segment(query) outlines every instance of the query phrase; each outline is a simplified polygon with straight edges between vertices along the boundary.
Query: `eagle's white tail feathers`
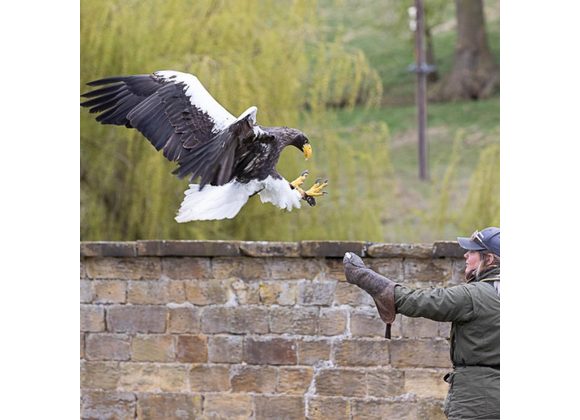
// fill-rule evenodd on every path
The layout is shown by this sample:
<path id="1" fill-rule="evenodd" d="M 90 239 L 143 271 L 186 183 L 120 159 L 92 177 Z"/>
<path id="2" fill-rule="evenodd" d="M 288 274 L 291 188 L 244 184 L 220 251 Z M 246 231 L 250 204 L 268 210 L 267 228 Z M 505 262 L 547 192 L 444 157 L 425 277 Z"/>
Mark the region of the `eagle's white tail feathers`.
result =
<path id="1" fill-rule="evenodd" d="M 181 205 L 175 220 L 180 223 L 197 220 L 211 220 L 230 219 L 236 216 L 252 195 L 258 192 L 262 203 L 269 202 L 278 207 L 290 211 L 294 208 L 300 208 L 300 195 L 297 190 L 291 188 L 287 180 L 269 177 L 261 181 L 251 181 L 247 183 L 240 183 L 236 181 L 232 181 L 227 184 L 220 186 L 205 185 L 201 192 L 198 184 L 190 184 L 189 189 L 185 191 L 185 197 Z"/>
<path id="2" fill-rule="evenodd" d="M 197 220 L 209 220 L 230 219 L 236 216 L 240 210 L 246 203 L 249 197 L 259 189 L 258 185 L 243 184 L 233 181 L 229 183 L 221 186 L 206 185 L 200 192 L 198 184 L 190 184 L 188 189 L 185 193 L 185 197 L 182 203 L 175 220 L 180 223 Z"/>

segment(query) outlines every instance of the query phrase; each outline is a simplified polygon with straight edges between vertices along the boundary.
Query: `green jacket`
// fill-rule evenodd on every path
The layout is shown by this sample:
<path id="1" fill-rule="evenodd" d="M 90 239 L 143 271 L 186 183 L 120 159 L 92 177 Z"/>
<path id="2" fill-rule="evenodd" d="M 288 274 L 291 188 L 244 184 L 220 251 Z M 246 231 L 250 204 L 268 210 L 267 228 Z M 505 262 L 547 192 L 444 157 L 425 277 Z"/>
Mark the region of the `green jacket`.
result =
<path id="1" fill-rule="evenodd" d="M 452 322 L 450 338 L 450 356 L 455 369 L 445 380 L 450 383 L 450 390 L 447 398 L 445 411 L 449 418 L 499 418 L 500 312 L 500 297 L 493 285 L 494 281 L 499 280 L 499 267 L 484 273 L 469 283 L 447 288 L 420 289 L 415 290 L 399 285 L 395 288 L 395 303 L 397 313 L 412 317 L 422 317 L 442 322 Z"/>

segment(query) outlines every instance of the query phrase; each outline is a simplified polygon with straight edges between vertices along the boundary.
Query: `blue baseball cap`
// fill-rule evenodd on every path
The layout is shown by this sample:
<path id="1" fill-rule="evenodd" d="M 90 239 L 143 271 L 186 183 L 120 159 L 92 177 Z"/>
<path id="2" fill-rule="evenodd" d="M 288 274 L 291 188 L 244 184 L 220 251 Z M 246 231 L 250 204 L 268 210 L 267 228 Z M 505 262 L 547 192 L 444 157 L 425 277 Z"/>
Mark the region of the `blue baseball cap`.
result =
<path id="1" fill-rule="evenodd" d="M 464 249 L 474 251 L 488 251 L 500 257 L 500 229 L 496 227 L 489 227 L 479 231 L 475 231 L 470 238 L 464 237 L 458 237 L 457 239 L 460 246 Z"/>

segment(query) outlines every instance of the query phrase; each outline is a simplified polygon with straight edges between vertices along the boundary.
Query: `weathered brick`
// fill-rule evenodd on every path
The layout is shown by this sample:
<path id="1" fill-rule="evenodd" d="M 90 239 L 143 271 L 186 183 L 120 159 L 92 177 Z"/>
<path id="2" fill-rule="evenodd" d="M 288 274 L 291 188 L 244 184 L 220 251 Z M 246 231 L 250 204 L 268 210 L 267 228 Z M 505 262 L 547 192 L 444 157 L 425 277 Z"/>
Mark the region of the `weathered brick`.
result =
<path id="1" fill-rule="evenodd" d="M 171 279 L 178 280 L 207 279 L 212 277 L 210 258 L 192 257 L 175 258 L 167 257 L 162 259 L 162 271 L 164 275 Z"/>
<path id="2" fill-rule="evenodd" d="M 323 340 L 316 339 L 312 340 L 297 340 L 298 356 L 298 364 L 303 365 L 312 365 L 330 360 L 331 342 L 330 340 Z"/>
<path id="3" fill-rule="evenodd" d="M 265 366 L 254 366 L 240 365 L 232 368 L 231 375 L 231 380 L 232 392 L 241 392 L 270 393 L 274 392 L 276 388 L 277 376 L 277 372 L 276 368 Z"/>
<path id="4" fill-rule="evenodd" d="M 362 306 L 362 305 L 367 306 L 374 305 L 372 297 L 362 289 L 352 284 L 344 282 L 339 282 L 336 288 L 334 298 L 334 304 L 337 305 Z"/>
<path id="5" fill-rule="evenodd" d="M 404 392 L 416 394 L 419 398 L 434 398 L 443 400 L 447 394 L 449 385 L 443 380 L 443 376 L 447 373 L 447 370 L 425 369 L 408 369 L 404 371 Z"/>
<path id="6" fill-rule="evenodd" d="M 251 305 L 260 303 L 260 283 L 257 281 L 246 281 L 239 279 L 232 279 L 228 282 L 235 296 L 237 303 L 241 305 Z"/>
<path id="7" fill-rule="evenodd" d="M 93 299 L 93 296 L 92 281 L 80 279 L 80 302 L 83 303 L 91 303 Z"/>
<path id="8" fill-rule="evenodd" d="M 160 259 L 155 257 L 149 258 L 131 258 L 97 257 L 92 258 L 85 258 L 85 264 L 88 277 L 94 279 L 125 279 L 129 280 L 152 279 L 159 279 L 161 272 L 161 264 Z"/>
<path id="9" fill-rule="evenodd" d="M 177 359 L 179 362 L 192 363 L 204 363 L 208 361 L 208 354 L 207 337 L 204 335 L 181 335 L 177 337 Z"/>
<path id="10" fill-rule="evenodd" d="M 105 311 L 104 307 L 96 305 L 88 305 L 82 304 L 80 308 L 80 330 L 86 332 L 100 332 L 105 330 Z"/>
<path id="11" fill-rule="evenodd" d="M 98 334 L 87 334 L 86 341 L 85 356 L 87 360 L 129 360 L 130 356 L 130 337 L 126 335 L 122 334 L 96 333 Z"/>
<path id="12" fill-rule="evenodd" d="M 278 382 L 276 388 L 276 393 L 293 394 L 298 394 L 302 395 L 307 392 L 313 377 L 313 369 L 309 367 L 305 368 L 299 367 L 283 367 L 279 369 L 278 378 Z"/>
<path id="13" fill-rule="evenodd" d="M 397 369 L 375 369 L 371 370 L 368 370 L 366 379 L 367 383 L 367 395 L 371 397 L 376 397 L 380 398 L 397 396 L 404 393 L 404 384 L 405 378 L 403 372 Z"/>
<path id="14" fill-rule="evenodd" d="M 131 359 L 134 361 L 150 361 L 167 362 L 175 360 L 175 352 L 174 337 L 170 335 L 136 335 L 133 339 L 131 345 Z"/>
<path id="15" fill-rule="evenodd" d="M 81 332 L 80 335 L 80 358 L 83 359 L 85 358 L 85 333 Z"/>
<path id="16" fill-rule="evenodd" d="M 80 249 L 81 255 L 85 257 L 136 257 L 136 251 L 135 242 L 119 242 L 97 241 L 95 242 L 81 242 Z"/>
<path id="17" fill-rule="evenodd" d="M 124 303 L 126 300 L 126 288 L 127 282 L 115 280 L 93 280 L 94 300 L 95 303 Z"/>
<path id="18" fill-rule="evenodd" d="M 402 258 L 373 258 L 365 260 L 367 266 L 375 271 L 380 274 L 396 282 L 403 282 L 405 278 L 404 274 L 407 260 L 405 258 L 405 264 Z M 415 261 L 420 261 L 424 262 L 424 260 L 419 260 L 415 259 Z"/>
<path id="19" fill-rule="evenodd" d="M 163 280 L 155 280 L 151 281 L 134 281 L 130 282 L 127 294 L 127 299 L 130 304 L 155 304 L 178 303 L 183 303 L 185 300 L 185 290 L 183 281 Z"/>
<path id="20" fill-rule="evenodd" d="M 102 389 L 106 390 L 115 389 L 120 376 L 119 366 L 118 362 L 86 361 L 81 361 L 80 385 L 82 389 Z"/>
<path id="21" fill-rule="evenodd" d="M 171 333 L 197 333 L 201 331 L 201 314 L 200 309 L 187 304 L 183 306 L 169 306 L 169 314 L 167 331 Z"/>
<path id="22" fill-rule="evenodd" d="M 267 396 L 257 395 L 255 398 L 255 420 L 266 419 L 305 419 L 305 408 L 303 396 Z"/>
<path id="23" fill-rule="evenodd" d="M 313 279 L 320 273 L 325 272 L 325 267 L 321 260 L 308 258 L 299 260 L 292 258 L 273 258 L 268 261 L 268 266 L 270 273 L 270 279 Z"/>
<path id="24" fill-rule="evenodd" d="M 225 279 L 234 277 L 246 280 L 256 280 L 268 278 L 267 260 L 263 258 L 225 258 L 214 258 L 212 261 L 212 273 L 214 278 L 219 279 Z"/>
<path id="25" fill-rule="evenodd" d="M 137 250 L 140 255 L 175 256 L 204 256 L 208 257 L 215 256 L 236 256 L 240 254 L 238 241 L 224 241 L 214 240 L 210 241 L 198 240 L 141 240 L 137 242 Z"/>
<path id="26" fill-rule="evenodd" d="M 407 258 L 411 257 L 416 258 L 432 258 L 433 246 L 430 244 L 415 244 L 393 243 L 380 243 L 368 246 L 367 251 L 367 255 L 377 258 L 393 258 L 397 257 L 402 258 Z"/>
<path id="27" fill-rule="evenodd" d="M 83 391 L 81 397 L 81 419 L 108 419 L 131 420 L 135 419 L 136 401 L 135 395 L 131 393 L 121 392 L 99 391 Z"/>
<path id="28" fill-rule="evenodd" d="M 274 333 L 285 333 L 307 335 L 316 335 L 318 328 L 318 308 L 296 307 L 273 307 L 270 311 L 270 331 Z"/>
<path id="29" fill-rule="evenodd" d="M 262 338 L 258 339 L 252 338 L 247 338 L 244 347 L 244 359 L 248 364 L 275 365 L 295 365 L 297 360 L 296 347 L 296 343 L 294 340 L 282 338 Z"/>
<path id="30" fill-rule="evenodd" d="M 404 276 L 405 282 L 430 282 L 428 281 L 442 282 L 448 279 L 452 273 L 452 261 L 447 259 L 433 260 L 407 259 L 406 258 L 404 266 Z"/>
<path id="31" fill-rule="evenodd" d="M 348 312 L 346 309 L 328 308 L 321 308 L 319 322 L 319 334 L 324 336 L 341 335 L 345 333 L 347 325 Z"/>
<path id="32" fill-rule="evenodd" d="M 298 242 L 261 242 L 240 242 L 240 250 L 243 255 L 254 257 L 300 257 L 300 247 Z"/>
<path id="33" fill-rule="evenodd" d="M 353 252 L 359 256 L 364 254 L 366 247 L 366 242 L 329 241 L 300 241 L 300 252 L 303 257 L 338 257 L 342 258 L 346 252 Z"/>
<path id="34" fill-rule="evenodd" d="M 424 338 L 437 337 L 439 334 L 439 323 L 435 321 L 424 318 L 420 318 L 402 317 L 402 325 L 403 337 L 408 338 Z"/>
<path id="35" fill-rule="evenodd" d="M 240 363 L 243 359 L 243 336 L 210 336 L 208 344 L 208 358 L 209 362 L 218 363 Z"/>
<path id="36" fill-rule="evenodd" d="M 207 394 L 204 399 L 204 418 L 214 419 L 247 419 L 252 418 L 253 408 L 253 397 L 248 394 Z"/>
<path id="37" fill-rule="evenodd" d="M 321 369 L 315 377 L 315 385 L 318 396 L 333 396 L 356 397 L 364 397 L 366 394 L 366 389 L 365 372 L 359 369 L 333 369 Z"/>
<path id="38" fill-rule="evenodd" d="M 457 259 L 452 261 L 452 273 L 450 277 L 446 279 L 448 283 L 445 283 L 445 286 L 452 286 L 462 284 L 465 282 L 465 260 L 463 259 L 459 260 Z M 444 278 L 440 280 L 445 280 Z"/>
<path id="39" fill-rule="evenodd" d="M 301 281 L 299 287 L 298 303 L 302 305 L 310 305 L 327 306 L 331 305 L 334 298 L 337 282 L 335 281 Z"/>
<path id="40" fill-rule="evenodd" d="M 119 374 L 120 376 L 117 389 L 123 391 L 146 392 L 188 392 L 188 384 L 189 366 L 181 364 L 121 362 L 119 368 Z"/>
<path id="41" fill-rule="evenodd" d="M 338 420 L 347 420 L 351 419 L 350 406 L 349 400 L 338 397 L 316 397 L 308 400 L 308 418 L 314 420 L 325 420 L 329 419 Z"/>
<path id="42" fill-rule="evenodd" d="M 201 280 L 185 281 L 185 292 L 187 301 L 195 305 L 225 304 L 230 298 L 233 293 L 229 286 L 231 282 L 220 280 L 208 279 L 210 280 Z"/>
<path id="43" fill-rule="evenodd" d="M 390 347 L 391 364 L 396 367 L 436 367 L 447 368 L 451 366 L 449 355 L 449 345 L 447 341 L 442 339 L 433 339 L 429 340 L 419 339 L 404 339 L 402 340 L 391 340 Z"/>
<path id="44" fill-rule="evenodd" d="M 335 280 L 339 282 L 346 282 L 344 270 L 344 265 L 341 258 L 324 258 L 324 274 L 326 279 L 331 280 Z"/>
<path id="45" fill-rule="evenodd" d="M 353 337 L 369 337 L 367 336 L 376 337 L 384 337 L 385 333 L 385 323 L 380 318 L 375 308 L 370 309 L 358 309 L 351 312 L 350 326 L 350 330 Z M 393 336 L 393 328 L 391 332 Z"/>
<path id="46" fill-rule="evenodd" d="M 389 340 L 382 340 L 362 339 L 357 339 L 338 341 L 334 343 L 335 347 L 335 362 L 340 366 L 364 366 L 389 365 Z"/>
<path id="47" fill-rule="evenodd" d="M 368 419 L 388 419 L 399 420 L 416 419 L 423 418 L 418 416 L 417 404 L 414 402 L 403 401 L 405 402 L 397 402 L 386 400 L 353 400 L 351 403 L 351 407 L 353 418 Z"/>
<path id="48" fill-rule="evenodd" d="M 211 334 L 220 333 L 230 333 L 237 334 L 250 333 L 263 334 L 268 332 L 268 314 L 267 309 L 255 306 L 240 306 L 236 307 L 207 307 L 203 309 L 201 321 L 202 321 L 202 332 Z"/>
<path id="49" fill-rule="evenodd" d="M 462 258 L 465 253 L 465 250 L 459 246 L 458 242 L 454 241 L 442 241 L 440 242 L 434 242 L 432 249 L 432 257 L 435 258 L 451 257 L 452 258 Z"/>
<path id="50" fill-rule="evenodd" d="M 275 304 L 285 306 L 290 306 L 296 304 L 298 292 L 298 282 L 294 281 L 264 281 L 259 284 L 259 295 L 261 303 L 268 305 Z"/>
<path id="51" fill-rule="evenodd" d="M 435 401 L 430 399 L 426 400 L 422 400 L 418 401 L 418 409 L 417 407 L 418 418 L 424 419 L 435 420 L 447 420 L 447 416 L 445 415 L 443 410 L 444 400 Z"/>
<path id="52" fill-rule="evenodd" d="M 200 418 L 202 414 L 203 395 L 179 394 L 175 394 L 165 393 L 163 394 L 141 394 L 138 396 L 137 413 L 138 420 L 157 420 L 161 419 L 166 420 L 191 419 Z"/>
<path id="53" fill-rule="evenodd" d="M 231 387 L 230 382 L 229 366 L 215 365 L 193 365 L 189 375 L 190 386 L 192 392 L 220 392 L 229 391 Z"/>
<path id="54" fill-rule="evenodd" d="M 450 338 L 450 334 L 451 324 L 450 322 L 440 322 L 438 326 L 438 330 L 439 334 L 440 337 L 448 339 Z"/>
<path id="55" fill-rule="evenodd" d="M 144 333 L 165 333 L 167 313 L 167 308 L 160 306 L 144 306 L 140 305 L 134 306 L 130 305 L 128 306 L 113 306 L 107 309 L 107 325 L 109 330 L 113 332 Z"/>

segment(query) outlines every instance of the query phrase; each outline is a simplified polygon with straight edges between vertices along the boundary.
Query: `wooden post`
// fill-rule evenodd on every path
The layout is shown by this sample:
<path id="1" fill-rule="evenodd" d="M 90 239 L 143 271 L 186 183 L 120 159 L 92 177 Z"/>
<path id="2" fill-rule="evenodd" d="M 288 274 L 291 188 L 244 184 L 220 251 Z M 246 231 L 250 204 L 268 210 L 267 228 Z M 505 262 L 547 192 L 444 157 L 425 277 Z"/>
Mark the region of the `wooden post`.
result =
<path id="1" fill-rule="evenodd" d="M 418 137 L 419 179 L 424 180 L 429 180 L 428 159 L 428 151 L 426 134 L 427 118 L 427 94 L 426 90 L 428 69 L 427 67 L 424 40 L 425 28 L 423 0 L 415 0 L 416 18 L 415 41 L 416 68 L 417 78 L 416 94 L 418 122 Z"/>

